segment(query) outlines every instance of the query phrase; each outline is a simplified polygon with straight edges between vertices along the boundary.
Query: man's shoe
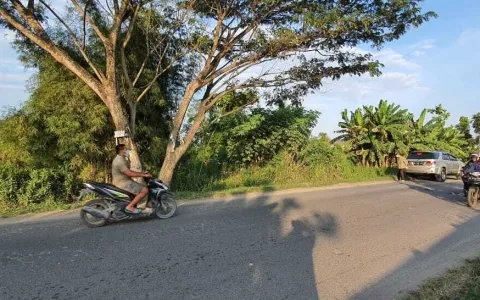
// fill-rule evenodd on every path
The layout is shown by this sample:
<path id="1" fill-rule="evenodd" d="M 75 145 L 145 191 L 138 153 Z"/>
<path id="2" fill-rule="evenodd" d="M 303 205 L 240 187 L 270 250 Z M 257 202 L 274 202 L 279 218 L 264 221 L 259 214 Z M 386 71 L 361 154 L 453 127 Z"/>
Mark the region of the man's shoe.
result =
<path id="1" fill-rule="evenodd" d="M 141 212 L 140 209 L 136 208 L 133 210 L 131 210 L 127 208 L 124 209 L 125 213 L 132 215 L 136 215 L 140 213 Z"/>

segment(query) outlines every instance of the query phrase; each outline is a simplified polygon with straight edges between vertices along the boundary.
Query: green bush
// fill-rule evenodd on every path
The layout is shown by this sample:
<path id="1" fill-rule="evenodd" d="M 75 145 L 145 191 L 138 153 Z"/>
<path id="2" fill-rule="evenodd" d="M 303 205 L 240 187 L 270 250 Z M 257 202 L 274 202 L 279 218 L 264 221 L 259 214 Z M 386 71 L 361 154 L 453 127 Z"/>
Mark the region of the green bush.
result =
<path id="1" fill-rule="evenodd" d="M 223 165 L 214 159 L 207 159 L 202 151 L 190 152 L 187 159 L 183 160 L 176 171 L 172 187 L 177 191 L 188 192 L 212 192 L 252 187 L 284 187 L 311 186 L 356 181 L 374 180 L 392 175 L 392 171 L 387 168 L 361 167 L 353 163 L 349 154 L 344 152 L 340 146 L 331 145 L 328 140 L 322 138 L 309 140 L 299 152 L 282 151 L 274 156 L 268 163 L 241 168 L 230 165 Z"/>
<path id="2" fill-rule="evenodd" d="M 26 207 L 31 204 L 44 204 L 65 203 L 72 202 L 74 194 L 78 192 L 79 185 L 72 172 L 67 169 L 43 168 L 39 169 L 19 168 L 8 166 L 2 166 L 0 169 L 0 206 L 11 208 Z"/>

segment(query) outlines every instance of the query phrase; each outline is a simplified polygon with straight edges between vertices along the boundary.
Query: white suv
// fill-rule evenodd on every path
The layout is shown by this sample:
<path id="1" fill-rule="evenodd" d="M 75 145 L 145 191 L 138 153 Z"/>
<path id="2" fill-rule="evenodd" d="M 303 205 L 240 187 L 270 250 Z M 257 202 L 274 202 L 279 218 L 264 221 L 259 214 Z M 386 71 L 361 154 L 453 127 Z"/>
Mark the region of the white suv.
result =
<path id="1" fill-rule="evenodd" d="M 464 164 L 462 161 L 449 153 L 438 151 L 416 151 L 409 154 L 407 158 L 409 163 L 406 173 L 410 175 L 431 175 L 436 181 L 443 182 L 446 180 L 447 175 L 455 175 L 458 179 L 461 175 L 461 171 Z"/>

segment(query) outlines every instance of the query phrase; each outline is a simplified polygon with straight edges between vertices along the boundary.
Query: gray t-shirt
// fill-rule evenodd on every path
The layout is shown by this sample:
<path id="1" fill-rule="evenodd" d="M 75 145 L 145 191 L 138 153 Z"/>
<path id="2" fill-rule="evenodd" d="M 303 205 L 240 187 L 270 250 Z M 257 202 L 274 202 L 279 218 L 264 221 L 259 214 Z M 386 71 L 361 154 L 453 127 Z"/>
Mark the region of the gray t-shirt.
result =
<path id="1" fill-rule="evenodd" d="M 127 161 L 123 156 L 117 155 L 114 159 L 112 163 L 112 176 L 113 184 L 118 187 L 122 188 L 126 187 L 131 179 L 130 177 L 123 173 L 124 171 L 129 170 L 129 165 Z"/>

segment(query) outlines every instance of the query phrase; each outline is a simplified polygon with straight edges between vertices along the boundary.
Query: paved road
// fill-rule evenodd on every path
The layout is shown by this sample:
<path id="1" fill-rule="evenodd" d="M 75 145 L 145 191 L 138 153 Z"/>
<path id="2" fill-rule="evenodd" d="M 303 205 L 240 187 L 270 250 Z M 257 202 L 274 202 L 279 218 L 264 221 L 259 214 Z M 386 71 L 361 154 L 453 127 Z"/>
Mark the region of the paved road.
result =
<path id="1" fill-rule="evenodd" d="M 169 220 L 148 220 L 122 223 L 90 230 L 81 224 L 76 213 L 66 213 L 39 218 L 22 220 L 14 219 L 0 221 L 0 299 L 269 299 L 395 299 L 427 277 L 434 275 L 476 253 L 480 247 L 480 219 L 477 212 L 466 207 L 463 202 L 459 183 L 439 184 L 432 182 L 403 183 L 391 183 L 346 189 L 306 191 L 266 195 L 226 201 L 191 202 L 180 207 L 178 216 Z"/>

